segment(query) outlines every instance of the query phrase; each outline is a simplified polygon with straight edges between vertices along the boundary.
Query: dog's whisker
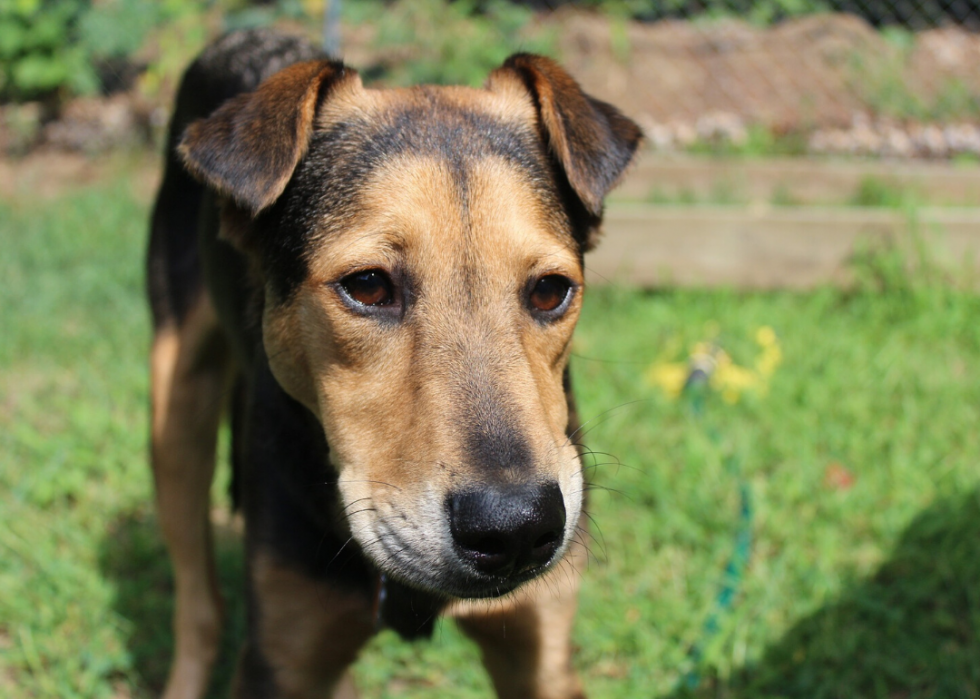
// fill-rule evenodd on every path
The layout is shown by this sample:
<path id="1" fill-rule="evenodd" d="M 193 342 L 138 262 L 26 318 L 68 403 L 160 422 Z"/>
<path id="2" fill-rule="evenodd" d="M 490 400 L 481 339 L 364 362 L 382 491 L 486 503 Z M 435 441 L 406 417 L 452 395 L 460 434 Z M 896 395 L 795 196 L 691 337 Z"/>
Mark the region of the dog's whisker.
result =
<path id="1" fill-rule="evenodd" d="M 600 531 L 598 536 L 591 531 L 588 527 L 581 525 L 577 525 L 575 529 L 575 534 L 572 540 L 588 550 L 591 550 L 588 543 L 590 541 L 598 547 L 603 556 L 607 554 L 605 542 Z"/>
<path id="2" fill-rule="evenodd" d="M 575 430 L 568 434 L 566 438 L 566 445 L 571 443 L 575 436 L 588 434 L 591 430 L 607 421 L 615 411 L 621 410 L 640 403 L 648 402 L 652 399 L 636 399 L 617 405 L 602 412 L 578 426 Z M 585 431 L 583 431 L 589 424 L 601 419 L 603 420 Z"/>
<path id="3" fill-rule="evenodd" d="M 621 466 L 639 472 L 643 472 L 640 468 L 626 463 L 620 460 L 618 456 L 612 453 L 594 450 L 586 450 L 581 453 L 583 457 L 593 457 L 593 463 L 590 467 L 595 467 L 611 465 Z M 612 458 L 611 461 L 600 462 L 594 457 L 601 456 Z"/>
<path id="4" fill-rule="evenodd" d="M 604 555 L 606 551 L 606 546 L 604 536 L 600 527 L 593 515 L 587 511 L 583 511 L 584 514 L 592 524 L 598 535 L 592 533 L 591 529 L 578 526 L 582 531 L 588 534 L 593 541 L 602 548 Z"/>
<path id="5" fill-rule="evenodd" d="M 348 513 L 347 516 L 348 518 L 352 518 L 357 515 L 366 512 L 377 512 L 377 509 L 373 507 L 369 507 L 365 508 Z"/>
<path id="6" fill-rule="evenodd" d="M 384 481 L 367 479 L 345 479 L 336 481 L 337 485 L 352 483 L 368 483 L 382 485 L 393 488 L 401 492 L 402 488 L 390 483 Z"/>
<path id="7" fill-rule="evenodd" d="M 403 458 L 398 458 L 393 460 L 404 464 L 420 466 L 437 466 L 448 471 L 449 465 L 441 460 L 415 460 Z"/>
<path id="8" fill-rule="evenodd" d="M 607 492 L 622 496 L 633 502 L 633 498 L 625 492 L 619 489 L 593 483 L 589 483 L 579 490 L 569 494 L 574 495 L 588 492 L 597 491 Z"/>
<path id="9" fill-rule="evenodd" d="M 650 363 L 649 360 L 618 360 L 588 356 L 573 352 L 569 356 L 578 360 L 580 360 L 600 363 L 613 364 L 646 365 Z"/>
<path id="10" fill-rule="evenodd" d="M 350 508 L 359 503 L 372 500 L 371 496 L 367 496 L 362 498 L 359 498 L 344 506 L 341 511 L 341 516 L 347 515 Z"/>
<path id="11" fill-rule="evenodd" d="M 329 569 L 337 559 L 343 552 L 351 542 L 354 538 L 352 534 L 338 550 L 327 564 L 325 570 Z M 321 540 L 321 547 L 323 540 L 327 537 L 326 533 Z"/>
<path id="12" fill-rule="evenodd" d="M 577 545 L 585 551 L 588 560 L 590 559 L 595 560 L 597 566 L 600 564 L 601 560 L 592 550 L 588 545 L 583 542 L 579 540 L 575 540 L 569 543 L 571 544 Z M 604 557 L 605 555 L 604 551 L 603 553 Z"/>

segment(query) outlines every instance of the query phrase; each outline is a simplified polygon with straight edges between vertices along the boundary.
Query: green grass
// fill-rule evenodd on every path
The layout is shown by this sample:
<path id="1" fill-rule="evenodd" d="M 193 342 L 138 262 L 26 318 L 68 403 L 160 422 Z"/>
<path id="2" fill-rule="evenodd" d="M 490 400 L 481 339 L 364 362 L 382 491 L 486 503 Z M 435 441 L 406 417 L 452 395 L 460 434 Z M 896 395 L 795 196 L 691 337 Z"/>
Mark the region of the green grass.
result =
<path id="1" fill-rule="evenodd" d="M 684 697 L 677 683 L 692 670 L 699 680 L 696 697 L 978 697 L 980 672 L 980 300 L 969 294 L 871 269 L 867 291 L 751 294 L 696 291 L 637 292 L 611 288 L 590 290 L 575 349 L 575 379 L 588 445 L 615 457 L 597 456 L 591 505 L 597 526 L 576 629 L 577 663 L 592 698 Z M 143 299 L 142 262 L 147 207 L 122 179 L 54 200 L 0 202 L 0 600 L 0 695 L 7 697 L 155 697 L 165 676 L 169 649 L 170 577 L 154 521 L 146 456 L 148 319 Z M 364 697 L 490 697 L 475 648 L 444 622 L 431 642 L 408 646 L 385 632 L 373 642 L 356 668 Z M 748 394 L 732 406 L 711 395 L 703 419 L 695 418 L 687 401 L 673 402 L 643 379 L 651 362 L 682 357 L 692 343 L 714 333 L 736 362 L 748 366 L 758 352 L 752 334 L 763 324 L 775 328 L 785 357 L 765 396 Z M 742 482 L 753 493 L 753 549 L 733 604 L 719 613 L 717 633 L 704 632 L 733 550 Z M 241 563 L 237 539 L 225 531 L 218 539 L 221 576 L 239 620 Z M 232 625 L 214 693 L 218 697 L 231 672 L 240 620 Z M 702 650 L 699 665 L 690 660 L 694 644 Z M 854 481 L 833 478 L 842 467 Z"/>

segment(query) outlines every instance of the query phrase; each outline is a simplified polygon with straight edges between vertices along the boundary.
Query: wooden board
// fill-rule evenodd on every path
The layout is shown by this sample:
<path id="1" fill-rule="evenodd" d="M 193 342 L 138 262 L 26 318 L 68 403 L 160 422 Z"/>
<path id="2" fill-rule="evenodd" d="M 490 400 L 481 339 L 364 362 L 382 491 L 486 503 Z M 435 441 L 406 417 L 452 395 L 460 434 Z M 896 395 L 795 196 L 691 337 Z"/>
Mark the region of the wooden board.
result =
<path id="1" fill-rule="evenodd" d="M 980 270 L 980 209 L 922 209 L 912 216 L 893 210 L 848 208 L 698 207 L 674 207 L 618 204 L 607 209 L 604 237 L 596 250 L 586 256 L 587 279 L 592 283 L 621 283 L 652 287 L 670 285 L 718 287 L 727 286 L 750 289 L 806 289 L 825 284 L 847 284 L 852 278 L 850 263 L 855 251 L 871 246 L 898 245 L 912 251 L 920 241 L 933 260 L 947 268 Z"/>

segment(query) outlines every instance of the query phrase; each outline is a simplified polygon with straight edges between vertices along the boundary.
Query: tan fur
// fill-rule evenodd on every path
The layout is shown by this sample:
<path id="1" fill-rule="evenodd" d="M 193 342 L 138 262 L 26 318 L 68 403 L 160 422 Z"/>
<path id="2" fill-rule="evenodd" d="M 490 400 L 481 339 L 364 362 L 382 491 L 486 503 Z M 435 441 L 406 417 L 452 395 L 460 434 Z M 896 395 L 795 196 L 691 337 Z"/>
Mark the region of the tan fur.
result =
<path id="1" fill-rule="evenodd" d="M 307 576 L 278 563 L 269 553 L 258 553 L 254 560 L 252 574 L 254 594 L 258 604 L 258 640 L 262 654 L 271 667 L 275 685 L 284 699 L 314 699 L 349 697 L 355 696 L 352 682 L 345 674 L 360 648 L 374 632 L 371 609 L 362 596 L 341 593 L 334 588 L 312 581 Z"/>
<path id="2" fill-rule="evenodd" d="M 264 321 L 265 341 L 276 378 L 285 389 L 319 416 L 328 437 L 346 505 L 358 501 L 369 503 L 351 517 L 352 532 L 378 564 L 391 558 L 395 548 L 408 543 L 421 561 L 439 561 L 449 535 L 441 521 L 443 496 L 454 485 L 482 477 L 467 461 L 464 427 L 454 413 L 470 386 L 492 386 L 532 442 L 536 477 L 556 477 L 565 493 L 569 539 L 581 509 L 581 467 L 575 450 L 564 435 L 569 416 L 562 381 L 568 345 L 582 299 L 580 291 L 563 319 L 544 327 L 529 318 L 521 300 L 526 280 L 558 271 L 580 284 L 584 278 L 570 237 L 559 229 L 513 168 L 497 158 L 483 160 L 470 172 L 466 221 L 453 175 L 437 160 L 405 156 L 385 167 L 363 191 L 361 215 L 337 233 L 323 237 L 311 265 L 310 278 L 290 306 L 267 310 Z M 409 268 L 417 278 L 419 288 L 413 320 L 379 332 L 374 321 L 351 315 L 330 283 L 359 268 L 401 266 Z M 403 573 L 424 575 L 424 569 Z"/>
<path id="3" fill-rule="evenodd" d="M 499 697 L 519 697 L 523 699 L 572 699 L 584 697 L 581 684 L 572 665 L 571 633 L 577 605 L 577 595 L 582 571 L 586 563 L 585 549 L 574 544 L 562 565 L 503 600 L 460 602 L 446 612 L 456 618 L 461 629 L 481 646 L 485 666 L 490 674 Z"/>
<path id="4" fill-rule="evenodd" d="M 151 353 L 152 433 L 152 458 L 161 528 L 174 565 L 176 592 L 174 627 L 176 642 L 175 656 L 164 699 L 192 699 L 203 696 L 218 649 L 223 611 L 215 576 L 209 518 L 209 487 L 213 473 L 216 436 L 228 382 L 224 347 L 213 309 L 206 296 L 202 295 L 180 328 L 169 326 L 158 330 Z"/>
<path id="5" fill-rule="evenodd" d="M 356 74 L 338 86 L 316 116 L 316 129 L 324 130 L 353 116 L 360 116 L 375 120 L 391 108 L 402 108 L 423 102 L 418 87 L 386 89 L 365 88 Z M 526 123 L 532 122 L 535 117 L 535 107 L 530 95 L 517 79 L 511 80 L 498 80 L 492 84 L 488 82 L 488 89 L 483 90 L 460 86 L 442 86 L 437 88 L 441 95 L 457 104 L 462 108 L 474 109 L 505 122 Z"/>

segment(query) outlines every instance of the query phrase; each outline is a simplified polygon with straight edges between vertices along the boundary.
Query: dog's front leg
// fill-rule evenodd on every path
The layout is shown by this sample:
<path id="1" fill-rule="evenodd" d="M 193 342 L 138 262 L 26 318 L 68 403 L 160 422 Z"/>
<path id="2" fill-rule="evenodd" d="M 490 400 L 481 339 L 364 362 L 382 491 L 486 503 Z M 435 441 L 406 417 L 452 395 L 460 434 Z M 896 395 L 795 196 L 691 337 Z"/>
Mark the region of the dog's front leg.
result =
<path id="1" fill-rule="evenodd" d="M 585 699 L 582 687 L 571 661 L 571 634 L 577 602 L 580 573 L 586 559 L 579 546 L 574 545 L 562 564 L 542 579 L 517 592 L 507 600 L 463 604 L 455 613 L 460 628 L 478 643 L 482 652 L 484 664 L 490 674 L 498 696 L 502 699 Z"/>
<path id="2" fill-rule="evenodd" d="M 357 696 L 347 670 L 363 645 L 374 632 L 372 611 L 368 596 L 348 591 L 309 576 L 295 567 L 277 560 L 273 554 L 260 552 L 253 557 L 250 567 L 250 628 L 237 673 L 233 694 L 236 699 L 325 699 L 353 699 Z"/>

